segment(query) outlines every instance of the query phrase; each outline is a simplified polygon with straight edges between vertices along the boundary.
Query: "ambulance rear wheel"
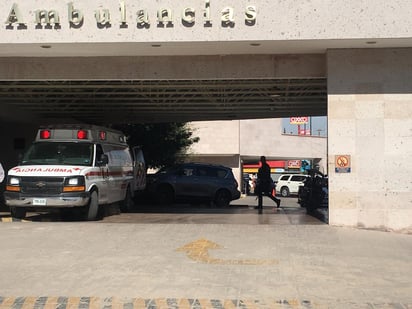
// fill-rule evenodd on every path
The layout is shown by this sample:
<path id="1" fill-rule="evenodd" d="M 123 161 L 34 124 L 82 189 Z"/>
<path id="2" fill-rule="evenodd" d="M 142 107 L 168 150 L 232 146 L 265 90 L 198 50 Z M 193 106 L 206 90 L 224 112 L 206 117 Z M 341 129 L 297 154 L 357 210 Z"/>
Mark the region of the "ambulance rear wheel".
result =
<path id="1" fill-rule="evenodd" d="M 21 207 L 12 207 L 10 208 L 11 214 L 12 218 L 23 219 L 26 217 L 26 213 L 27 213 L 25 208 Z"/>
<path id="2" fill-rule="evenodd" d="M 88 205 L 85 210 L 84 219 L 88 220 L 89 221 L 93 221 L 97 219 L 98 212 L 99 208 L 98 201 L 98 193 L 95 191 L 93 191 L 90 196 L 90 200 Z"/>

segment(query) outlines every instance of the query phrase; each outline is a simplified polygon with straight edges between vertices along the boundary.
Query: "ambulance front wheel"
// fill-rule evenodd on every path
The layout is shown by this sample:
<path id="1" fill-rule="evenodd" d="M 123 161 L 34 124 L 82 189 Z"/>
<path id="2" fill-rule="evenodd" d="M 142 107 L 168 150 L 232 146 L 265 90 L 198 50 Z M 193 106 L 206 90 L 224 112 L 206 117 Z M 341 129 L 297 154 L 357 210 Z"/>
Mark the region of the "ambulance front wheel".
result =
<path id="1" fill-rule="evenodd" d="M 23 219 L 26 217 L 26 209 L 22 207 L 12 207 L 10 208 L 11 214 L 12 218 Z"/>
<path id="2" fill-rule="evenodd" d="M 85 212 L 85 219 L 89 221 L 92 221 L 97 219 L 98 212 L 99 208 L 98 201 L 98 194 L 96 191 L 92 191 L 90 196 L 90 200 Z"/>

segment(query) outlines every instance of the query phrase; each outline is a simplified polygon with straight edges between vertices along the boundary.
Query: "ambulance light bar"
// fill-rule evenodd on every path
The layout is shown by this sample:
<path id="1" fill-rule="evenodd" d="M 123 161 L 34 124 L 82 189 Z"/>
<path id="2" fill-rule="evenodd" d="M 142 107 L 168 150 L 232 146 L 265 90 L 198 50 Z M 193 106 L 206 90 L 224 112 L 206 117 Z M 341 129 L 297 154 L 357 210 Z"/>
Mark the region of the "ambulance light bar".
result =
<path id="1" fill-rule="evenodd" d="M 78 130 L 77 133 L 77 139 L 87 139 L 87 135 L 88 135 L 86 130 Z"/>
<path id="2" fill-rule="evenodd" d="M 106 140 L 106 132 L 105 131 L 101 131 L 100 130 L 99 135 L 100 140 Z"/>
<path id="3" fill-rule="evenodd" d="M 40 138 L 43 139 L 50 139 L 51 135 L 51 134 L 50 130 L 41 130 L 40 133 Z"/>

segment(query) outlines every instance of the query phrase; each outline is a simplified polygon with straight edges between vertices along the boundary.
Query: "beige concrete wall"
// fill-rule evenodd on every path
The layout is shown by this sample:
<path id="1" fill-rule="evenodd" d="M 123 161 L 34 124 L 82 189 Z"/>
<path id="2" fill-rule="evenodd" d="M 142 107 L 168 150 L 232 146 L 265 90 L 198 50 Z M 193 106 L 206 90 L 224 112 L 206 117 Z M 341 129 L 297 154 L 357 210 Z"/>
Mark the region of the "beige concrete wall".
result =
<path id="1" fill-rule="evenodd" d="M 198 154 L 211 154 L 228 155 L 239 154 L 239 143 L 240 139 L 239 132 L 240 124 L 239 120 L 233 120 L 229 121 L 211 121 L 195 122 L 189 123 L 195 136 L 199 137 L 200 141 L 192 146 L 191 152 Z"/>
<path id="2" fill-rule="evenodd" d="M 241 120 L 240 149 L 241 156 L 256 157 L 263 155 L 268 157 L 282 159 L 286 158 L 289 159 L 304 159 L 321 158 L 321 172 L 327 172 L 327 157 L 326 153 L 327 145 L 327 139 L 322 137 L 308 136 L 295 136 L 282 134 L 282 119 L 277 119 Z"/>
<path id="3" fill-rule="evenodd" d="M 333 50 L 328 52 L 328 112 L 330 191 L 330 204 L 329 220 L 330 224 L 402 231 L 412 231 L 412 113 L 412 49 L 382 50 Z M 352 168 L 351 173 L 335 173 L 335 155 L 350 155 Z"/>
<path id="4" fill-rule="evenodd" d="M 126 10 L 123 24 L 120 1 L 94 0 L 72 2 L 74 10 L 84 15 L 83 24 L 76 23 L 76 27 L 69 27 L 68 1 L 36 0 L 22 1 L 0 0 L 0 20 L 4 23 L 8 18 L 14 2 L 21 13 L 21 22 L 25 23 L 27 28 L 21 30 L 0 27 L 0 43 L 36 44 L 40 42 L 57 43 L 94 43 L 117 42 L 122 44 L 140 42 L 203 42 L 205 38 L 217 42 L 250 40 L 255 41 L 288 41 L 383 38 L 401 38 L 410 37 L 412 4 L 409 0 L 386 1 L 380 0 L 370 1 L 349 0 L 345 1 L 321 0 L 291 1 L 256 0 L 222 1 L 213 0 L 207 1 L 193 0 L 175 1 L 171 0 L 155 1 L 124 1 Z M 60 28 L 48 27 L 36 28 L 34 12 L 39 9 L 54 10 L 60 14 Z M 157 25 L 157 10 L 168 7 L 173 13 L 172 23 L 163 27 Z M 138 29 L 136 19 L 136 12 L 142 9 L 147 10 L 151 27 Z M 195 22 L 189 27 L 182 24 L 182 11 L 186 8 L 194 8 Z M 228 7 L 232 7 L 234 25 L 222 28 L 222 12 Z M 94 12 L 106 10 L 110 13 L 110 24 L 97 25 Z M 245 12 L 248 6 L 255 6 L 257 13 L 255 25 L 245 24 Z M 206 26 L 204 15 L 208 9 L 210 26 Z M 208 1 L 209 9 L 205 8 Z"/>
<path id="5" fill-rule="evenodd" d="M 241 174 L 239 156 L 241 158 L 248 157 L 258 159 L 262 154 L 273 159 L 293 159 L 291 158 L 303 159 L 320 158 L 320 170 L 327 173 L 327 157 L 326 153 L 327 147 L 327 139 L 318 137 L 304 137 L 285 135 L 282 134 L 282 128 L 281 119 L 259 119 L 257 120 L 208 121 L 200 122 L 193 122 L 190 124 L 194 132 L 194 135 L 200 138 L 199 143 L 194 144 L 190 150 L 191 157 L 198 161 L 223 164 L 232 167 L 236 178 L 240 184 Z"/>

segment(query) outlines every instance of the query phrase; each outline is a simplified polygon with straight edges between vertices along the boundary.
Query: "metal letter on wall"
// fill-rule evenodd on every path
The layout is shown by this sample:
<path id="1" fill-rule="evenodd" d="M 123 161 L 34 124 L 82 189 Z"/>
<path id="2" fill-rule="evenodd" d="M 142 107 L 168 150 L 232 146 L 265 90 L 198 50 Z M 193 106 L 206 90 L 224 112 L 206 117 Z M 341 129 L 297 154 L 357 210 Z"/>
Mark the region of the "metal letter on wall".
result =
<path id="1" fill-rule="evenodd" d="M 16 23 L 20 25 L 26 25 L 26 23 L 24 22 L 18 7 L 16 3 L 14 3 L 6 20 L 5 23 L 11 26 L 12 24 Z"/>
<path id="2" fill-rule="evenodd" d="M 103 9 L 99 10 L 96 10 L 95 13 L 95 18 L 97 23 L 102 26 L 109 25 L 110 25 L 111 21 L 110 16 L 110 11 L 107 9 Z"/>
<path id="3" fill-rule="evenodd" d="M 222 13 L 221 17 L 221 21 L 223 26 L 233 26 L 235 21 L 234 18 L 234 9 L 230 7 L 226 7 L 220 12 Z"/>
<path id="4" fill-rule="evenodd" d="M 142 9 L 138 11 L 137 12 L 137 25 L 140 27 L 148 27 L 150 24 L 149 16 L 147 11 L 143 9 Z"/>
<path id="5" fill-rule="evenodd" d="M 49 11 L 42 9 L 44 10 L 36 10 L 35 13 L 35 21 L 37 25 L 47 24 L 46 25 L 48 26 L 52 25 L 59 25 L 60 23 L 60 18 L 58 12 L 57 12 L 54 10 Z"/>
<path id="6" fill-rule="evenodd" d="M 126 15 L 127 17 L 126 12 L 126 6 L 124 2 L 125 1 L 120 1 L 120 11 L 121 21 L 120 19 L 121 24 L 125 25 L 127 22 Z"/>
<path id="7" fill-rule="evenodd" d="M 68 19 L 71 27 L 77 28 L 81 27 L 84 21 L 84 17 L 82 12 L 80 10 L 76 9 L 75 10 L 72 2 L 71 2 L 69 3 L 68 4 Z"/>
<path id="8" fill-rule="evenodd" d="M 255 6 L 247 6 L 246 10 L 245 11 L 245 21 L 246 25 L 254 25 L 256 22 L 257 14 L 257 10 Z"/>
<path id="9" fill-rule="evenodd" d="M 195 9 L 193 8 L 184 8 L 182 14 L 182 21 L 187 24 L 192 25 L 195 23 Z"/>
<path id="10" fill-rule="evenodd" d="M 159 9 L 157 14 L 158 22 L 161 26 L 162 25 L 166 23 L 169 25 L 173 25 L 173 17 L 172 10 L 170 9 Z"/>
<path id="11" fill-rule="evenodd" d="M 210 0 L 205 0 L 205 4 L 204 17 L 205 22 L 203 23 L 206 25 L 211 26 L 212 23 L 211 18 Z"/>

